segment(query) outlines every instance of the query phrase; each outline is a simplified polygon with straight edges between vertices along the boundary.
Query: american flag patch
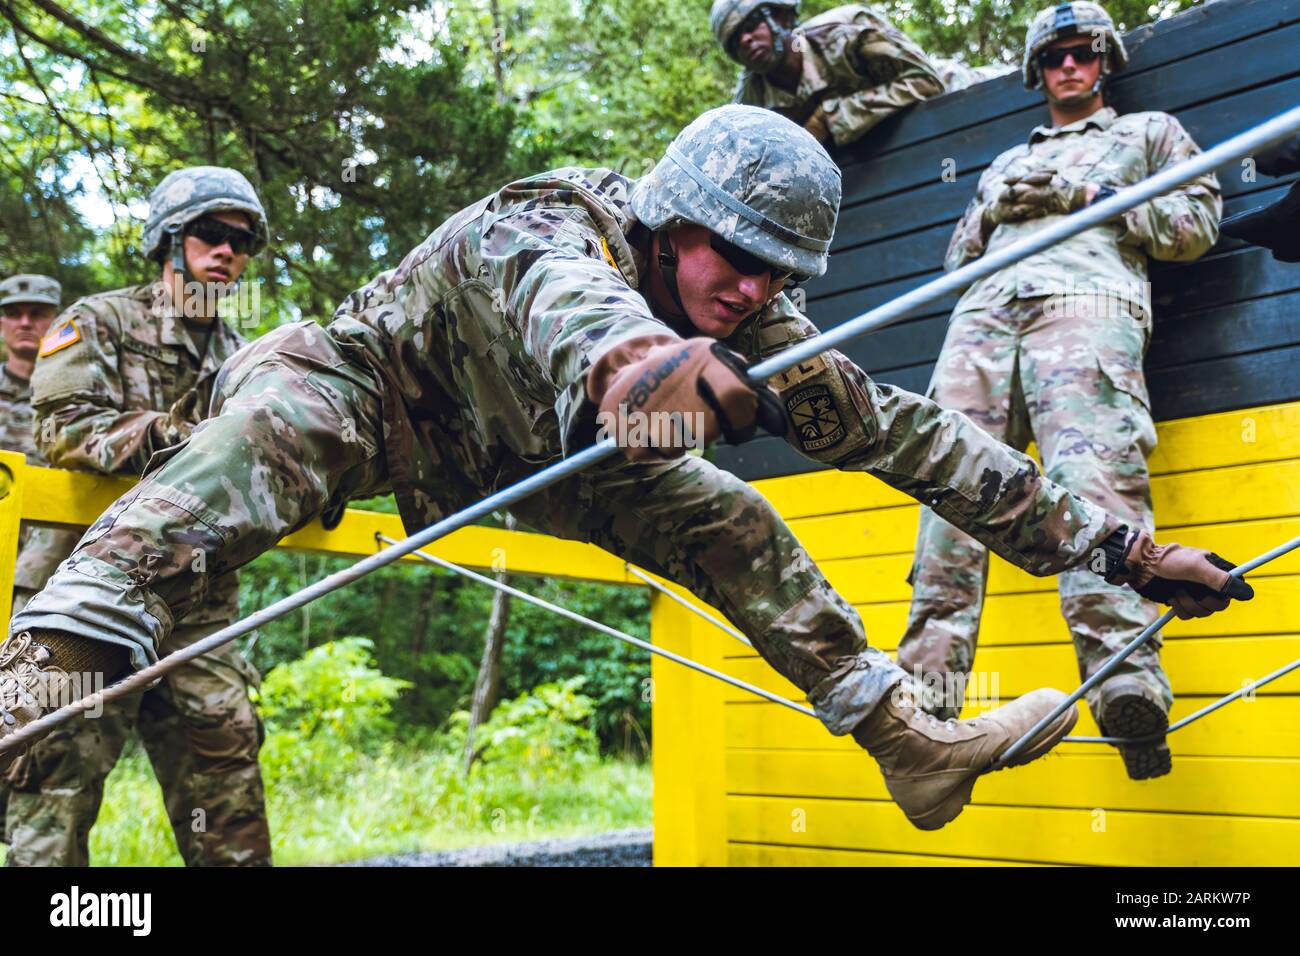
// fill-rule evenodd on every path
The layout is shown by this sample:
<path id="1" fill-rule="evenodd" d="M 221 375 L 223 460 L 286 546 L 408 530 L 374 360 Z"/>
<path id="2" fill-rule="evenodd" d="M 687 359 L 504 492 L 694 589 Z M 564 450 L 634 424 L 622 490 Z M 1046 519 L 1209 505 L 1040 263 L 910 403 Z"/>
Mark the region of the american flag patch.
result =
<path id="1" fill-rule="evenodd" d="M 81 336 L 74 320 L 70 319 L 68 321 L 56 329 L 48 333 L 41 341 L 38 357 L 42 358 L 81 341 Z"/>

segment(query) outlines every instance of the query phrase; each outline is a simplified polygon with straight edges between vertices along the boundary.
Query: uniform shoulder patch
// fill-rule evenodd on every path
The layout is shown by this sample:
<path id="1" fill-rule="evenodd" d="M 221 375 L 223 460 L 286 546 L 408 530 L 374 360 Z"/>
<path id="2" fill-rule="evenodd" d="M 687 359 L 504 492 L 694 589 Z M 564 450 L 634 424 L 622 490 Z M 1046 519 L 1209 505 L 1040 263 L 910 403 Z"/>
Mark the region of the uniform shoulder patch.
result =
<path id="1" fill-rule="evenodd" d="M 74 320 L 70 318 L 57 328 L 51 331 L 41 340 L 38 358 L 43 358 L 75 344 L 81 340 L 81 333 Z"/>
<path id="2" fill-rule="evenodd" d="M 824 384 L 812 383 L 792 390 L 788 395 L 784 396 L 786 408 L 801 446 L 805 452 L 817 452 L 835 446 L 845 438 L 847 432 L 834 396 L 830 388 Z"/>

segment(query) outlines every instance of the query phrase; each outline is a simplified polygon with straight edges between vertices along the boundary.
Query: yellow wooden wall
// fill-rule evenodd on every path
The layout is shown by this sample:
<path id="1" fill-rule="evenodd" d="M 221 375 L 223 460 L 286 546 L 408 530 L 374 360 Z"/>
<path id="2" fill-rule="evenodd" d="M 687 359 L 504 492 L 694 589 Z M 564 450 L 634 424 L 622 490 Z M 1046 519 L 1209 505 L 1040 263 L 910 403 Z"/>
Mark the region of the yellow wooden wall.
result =
<path id="1" fill-rule="evenodd" d="M 1066 744 L 1031 766 L 992 774 L 977 784 L 972 803 L 955 822 L 932 834 L 914 829 L 888 798 L 876 766 L 848 737 L 833 738 L 817 721 L 655 659 L 655 862 L 660 865 L 955 865 L 1007 864 L 1288 865 L 1300 860 L 1300 670 L 1171 736 L 1174 772 L 1154 781 L 1130 782 L 1115 751 L 1102 744 Z M 1300 402 L 1163 423 L 1151 468 L 1159 538 L 1207 548 L 1240 562 L 1300 534 Z M 912 500 L 865 475 L 823 472 L 758 482 L 836 587 L 859 609 L 871 643 L 892 652 L 904 628 L 910 590 L 906 582 L 920 509 Z M 1164 660 L 1177 696 L 1172 717 L 1177 719 L 1300 656 L 1300 552 L 1294 552 L 1252 574 L 1257 599 L 1202 621 L 1174 622 L 1166 628 Z M 1003 700 L 1043 685 L 1070 691 L 1080 682 L 1068 632 L 1059 614 L 1054 579 L 1035 579 L 994 557 L 975 672 L 996 673 Z M 799 692 L 733 639 L 661 598 L 654 606 L 654 640 L 788 697 L 801 700 Z M 1074 734 L 1099 733 L 1083 705 Z"/>

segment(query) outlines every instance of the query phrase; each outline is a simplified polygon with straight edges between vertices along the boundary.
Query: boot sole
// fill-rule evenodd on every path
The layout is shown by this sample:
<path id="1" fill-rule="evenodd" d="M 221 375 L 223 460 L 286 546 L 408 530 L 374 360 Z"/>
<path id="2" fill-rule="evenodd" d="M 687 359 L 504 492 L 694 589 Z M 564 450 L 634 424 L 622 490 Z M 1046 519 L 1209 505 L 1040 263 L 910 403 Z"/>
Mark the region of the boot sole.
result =
<path id="1" fill-rule="evenodd" d="M 919 829 L 930 831 L 939 829 L 958 816 L 970 801 L 976 781 L 982 776 L 982 772 L 972 772 L 968 778 L 951 794 L 929 812 L 916 816 L 909 816 L 909 820 Z M 1006 766 L 1013 767 L 1024 765 L 1046 754 L 1075 726 L 1078 718 L 1078 706 L 1072 706 L 1044 729 L 1036 740 Z M 1013 744 L 1013 740 L 1008 742 L 1008 747 Z"/>
<path id="2" fill-rule="evenodd" d="M 1162 733 L 1168 729 L 1168 717 L 1160 706 L 1141 694 L 1120 696 L 1106 704 L 1105 723 L 1109 735 L 1119 737 L 1143 737 Z M 1167 774 L 1172 770 L 1172 755 L 1165 737 L 1136 746 L 1117 746 L 1129 777 L 1135 780 L 1149 779 Z"/>

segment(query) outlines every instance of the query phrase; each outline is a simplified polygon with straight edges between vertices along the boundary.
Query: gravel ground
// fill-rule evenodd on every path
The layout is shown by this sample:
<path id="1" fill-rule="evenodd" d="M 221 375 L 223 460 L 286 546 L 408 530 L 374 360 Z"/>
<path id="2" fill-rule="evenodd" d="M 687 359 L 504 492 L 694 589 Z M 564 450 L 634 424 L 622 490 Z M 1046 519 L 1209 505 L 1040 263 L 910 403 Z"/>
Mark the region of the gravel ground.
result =
<path id="1" fill-rule="evenodd" d="M 377 857 L 341 864 L 347 866 L 384 867 L 471 867 L 475 866 L 534 867 L 650 867 L 652 862 L 652 828 L 620 830 L 598 835 L 520 843 L 491 845 L 452 851 L 410 853 Z"/>

